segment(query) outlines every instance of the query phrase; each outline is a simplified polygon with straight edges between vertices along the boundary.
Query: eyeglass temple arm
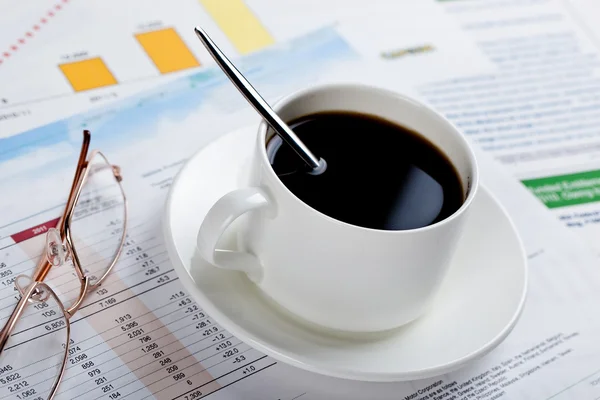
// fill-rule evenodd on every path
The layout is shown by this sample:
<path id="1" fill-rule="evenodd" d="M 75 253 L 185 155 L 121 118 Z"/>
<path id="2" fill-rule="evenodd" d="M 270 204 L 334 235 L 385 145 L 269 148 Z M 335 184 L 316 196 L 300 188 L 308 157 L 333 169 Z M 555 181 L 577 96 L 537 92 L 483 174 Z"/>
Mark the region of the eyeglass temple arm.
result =
<path id="1" fill-rule="evenodd" d="M 83 141 L 74 177 L 69 195 L 64 212 L 59 222 L 61 238 L 64 240 L 65 236 L 65 224 L 63 223 L 71 212 L 72 204 L 81 184 L 81 177 L 87 164 L 87 155 L 89 150 L 91 138 L 91 134 L 89 130 L 83 130 Z"/>
<path id="2" fill-rule="evenodd" d="M 23 294 L 20 299 L 10 316 L 8 320 L 0 332 L 0 354 L 2 353 L 9 338 L 16 325 L 17 322 L 24 311 L 28 300 L 36 286 L 37 285 L 32 284 L 25 294 Z"/>
<path id="3" fill-rule="evenodd" d="M 66 225 L 64 222 L 71 212 L 75 196 L 81 184 L 81 177 L 86 166 L 87 161 L 86 160 L 89 149 L 91 138 L 91 134 L 89 130 L 83 130 L 83 140 L 77 166 L 71 188 L 64 212 L 58 223 L 61 239 L 64 241 L 66 234 Z M 34 281 L 43 281 L 49 272 L 52 266 L 45 257 L 42 257 L 35 270 L 32 277 Z"/>

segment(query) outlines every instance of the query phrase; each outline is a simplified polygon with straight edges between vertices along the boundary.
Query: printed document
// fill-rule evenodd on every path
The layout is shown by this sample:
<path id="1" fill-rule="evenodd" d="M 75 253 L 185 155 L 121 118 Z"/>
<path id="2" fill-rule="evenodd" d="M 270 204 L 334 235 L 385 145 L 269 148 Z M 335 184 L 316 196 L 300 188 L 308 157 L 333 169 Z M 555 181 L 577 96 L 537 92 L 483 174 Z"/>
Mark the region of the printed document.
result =
<path id="1" fill-rule="evenodd" d="M 122 257 L 104 285 L 84 305 L 73 321 L 71 352 L 65 377 L 57 398 L 130 399 L 348 399 L 529 399 L 593 399 L 600 396 L 600 375 L 598 339 L 600 321 L 594 317 L 599 299 L 600 277 L 596 256 L 558 221 L 550 217 L 541 204 L 483 153 L 479 153 L 483 183 L 495 193 L 515 220 L 530 259 L 530 281 L 528 299 L 520 321 L 507 339 L 487 356 L 457 372 L 422 381 L 390 384 L 373 384 L 333 379 L 298 370 L 265 356 L 226 332 L 190 298 L 178 281 L 164 248 L 160 221 L 165 197 L 173 177 L 194 151 L 215 138 L 234 129 L 258 123 L 258 119 L 218 69 L 208 68 L 147 93 L 0 140 L 0 179 L 4 194 L 0 199 L 0 245 L 2 249 L 0 319 L 4 322 L 14 302 L 13 276 L 31 272 L 44 246 L 44 230 L 56 223 L 66 199 L 84 129 L 92 130 L 92 148 L 101 149 L 113 163 L 121 166 L 130 210 L 128 238 Z M 245 58 L 242 67 L 270 101 L 310 82 L 323 82 L 359 64 L 357 51 L 334 29 L 327 28 L 299 38 L 254 58 Z M 0 385 L 0 399 L 36 389 L 37 373 L 48 366 L 38 362 L 13 370 L 18 381 Z M 30 340 L 54 328 L 51 314 L 37 313 L 26 323 Z M 48 278 L 48 284 L 65 296 L 73 277 L 56 268 Z M 456 321 L 469 317 L 467 309 Z"/>
<path id="2" fill-rule="evenodd" d="M 455 123 L 478 147 L 498 160 L 565 224 L 581 234 L 584 239 L 600 253 L 600 157 L 600 44 L 598 32 L 600 15 L 597 2 L 582 0 L 565 1 L 551 0 L 534 1 L 491 0 L 487 1 L 446 1 L 437 3 L 457 20 L 487 58 L 495 64 L 498 72 L 441 81 L 419 87 L 418 95 Z"/>

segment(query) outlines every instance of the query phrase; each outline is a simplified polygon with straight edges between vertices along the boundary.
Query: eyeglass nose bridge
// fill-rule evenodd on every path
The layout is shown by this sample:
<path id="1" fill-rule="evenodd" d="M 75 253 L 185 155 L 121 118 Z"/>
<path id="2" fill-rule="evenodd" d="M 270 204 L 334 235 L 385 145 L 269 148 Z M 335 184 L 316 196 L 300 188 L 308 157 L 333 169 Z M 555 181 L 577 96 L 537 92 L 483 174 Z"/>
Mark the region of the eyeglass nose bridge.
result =
<path id="1" fill-rule="evenodd" d="M 115 178 L 118 182 L 121 182 L 123 179 L 121 174 L 121 170 L 120 166 L 116 165 L 112 165 L 113 174 Z"/>
<path id="2" fill-rule="evenodd" d="M 46 254 L 48 262 L 54 266 L 59 266 L 72 259 L 71 250 L 64 244 L 60 234 L 59 230 L 55 228 L 50 228 L 46 235 Z"/>

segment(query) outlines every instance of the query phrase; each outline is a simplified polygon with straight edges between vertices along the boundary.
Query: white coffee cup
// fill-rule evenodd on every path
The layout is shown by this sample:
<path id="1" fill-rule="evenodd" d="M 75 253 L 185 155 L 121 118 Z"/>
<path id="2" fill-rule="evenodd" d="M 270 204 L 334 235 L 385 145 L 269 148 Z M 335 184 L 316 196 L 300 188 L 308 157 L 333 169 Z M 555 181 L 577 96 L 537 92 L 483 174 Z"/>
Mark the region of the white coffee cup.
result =
<path id="1" fill-rule="evenodd" d="M 266 145 L 274 133 L 264 122 L 260 124 L 251 164 L 248 186 L 229 193 L 220 198 L 208 212 L 199 230 L 197 244 L 200 256 L 217 267 L 245 272 L 267 296 L 296 316 L 319 326 L 336 330 L 356 332 L 376 332 L 400 326 L 420 317 L 428 308 L 447 272 L 478 187 L 478 171 L 474 154 L 466 139 L 451 123 L 430 108 L 405 96 L 379 88 L 353 84 L 337 84 L 314 87 L 297 92 L 279 101 L 273 108 L 285 121 L 316 112 L 339 110 L 350 111 L 375 115 L 411 129 L 421 134 L 443 151 L 455 167 L 461 179 L 465 200 L 461 207 L 445 220 L 418 229 L 395 231 L 360 227 L 336 220 L 310 207 L 295 196 L 277 177 L 268 160 Z M 243 215 L 243 219 L 238 222 L 238 251 L 216 249 L 219 239 L 231 223 Z"/>

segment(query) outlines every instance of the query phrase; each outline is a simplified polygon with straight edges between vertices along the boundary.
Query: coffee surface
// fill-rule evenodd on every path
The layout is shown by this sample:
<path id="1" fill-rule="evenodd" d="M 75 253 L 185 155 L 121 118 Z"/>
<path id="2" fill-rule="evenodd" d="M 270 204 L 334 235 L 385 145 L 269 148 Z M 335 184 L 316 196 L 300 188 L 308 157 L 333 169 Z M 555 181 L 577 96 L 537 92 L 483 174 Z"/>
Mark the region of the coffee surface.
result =
<path id="1" fill-rule="evenodd" d="M 268 153 L 274 170 L 284 185 L 297 197 L 312 208 L 335 219 L 362 227 L 385 230 L 402 230 L 418 228 L 433 224 L 450 216 L 461 206 L 464 200 L 463 189 L 456 169 L 443 153 L 420 134 L 385 120 L 372 116 L 346 112 L 326 112 L 305 116 L 289 122 L 290 127 L 316 156 L 324 158 L 329 166 L 323 174 L 316 176 L 309 174 L 307 167 L 288 145 L 276 136 L 268 143 Z"/>

